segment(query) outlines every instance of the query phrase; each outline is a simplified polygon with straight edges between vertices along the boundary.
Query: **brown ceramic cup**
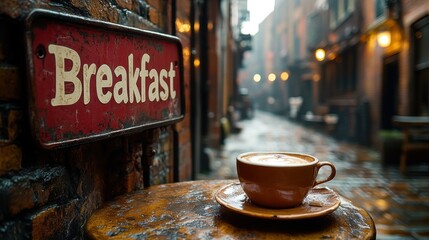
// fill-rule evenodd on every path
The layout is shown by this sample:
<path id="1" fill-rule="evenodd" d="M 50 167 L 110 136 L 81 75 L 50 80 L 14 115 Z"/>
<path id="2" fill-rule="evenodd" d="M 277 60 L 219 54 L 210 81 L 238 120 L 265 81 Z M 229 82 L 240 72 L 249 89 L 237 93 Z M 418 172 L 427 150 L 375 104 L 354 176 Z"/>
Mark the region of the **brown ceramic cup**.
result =
<path id="1" fill-rule="evenodd" d="M 307 154 L 284 152 L 250 152 L 241 154 L 236 159 L 237 172 L 240 183 L 244 191 L 252 203 L 269 208 L 290 208 L 299 206 L 303 201 L 310 190 L 317 185 L 332 180 L 336 174 L 336 167 L 331 163 L 325 161 L 321 162 L 315 157 Z M 324 179 L 317 179 L 319 169 L 325 165 L 331 169 L 330 175 Z"/>

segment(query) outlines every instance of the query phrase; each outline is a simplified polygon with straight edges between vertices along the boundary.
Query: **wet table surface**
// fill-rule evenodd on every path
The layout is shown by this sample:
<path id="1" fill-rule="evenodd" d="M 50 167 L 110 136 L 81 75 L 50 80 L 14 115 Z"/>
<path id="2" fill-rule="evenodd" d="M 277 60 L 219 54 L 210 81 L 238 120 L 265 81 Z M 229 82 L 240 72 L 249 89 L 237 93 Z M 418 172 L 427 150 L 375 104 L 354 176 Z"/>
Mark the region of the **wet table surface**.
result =
<path id="1" fill-rule="evenodd" d="M 345 198 L 339 197 L 341 204 L 335 211 L 325 215 L 311 218 L 289 220 L 267 219 L 241 214 L 220 205 L 215 198 L 216 193 L 227 185 L 235 183 L 239 180 L 202 180 L 159 185 L 121 196 L 108 203 L 94 213 L 87 222 L 86 233 L 91 239 L 145 239 L 149 238 L 176 239 L 277 239 L 375 239 L 376 235 L 375 226 L 373 221 L 366 211 L 355 206 Z"/>

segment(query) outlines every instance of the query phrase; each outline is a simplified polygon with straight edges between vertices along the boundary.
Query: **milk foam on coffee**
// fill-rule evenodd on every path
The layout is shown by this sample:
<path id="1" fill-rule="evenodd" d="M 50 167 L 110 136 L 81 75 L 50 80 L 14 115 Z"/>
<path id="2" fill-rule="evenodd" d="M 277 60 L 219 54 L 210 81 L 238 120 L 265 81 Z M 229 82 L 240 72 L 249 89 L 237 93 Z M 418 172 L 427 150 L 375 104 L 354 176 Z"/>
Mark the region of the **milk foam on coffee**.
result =
<path id="1" fill-rule="evenodd" d="M 300 165 L 309 163 L 310 162 L 306 160 L 301 158 L 290 155 L 282 154 L 252 154 L 254 155 L 250 155 L 244 156 L 244 160 L 250 163 L 267 166 L 281 166 L 296 165 Z"/>

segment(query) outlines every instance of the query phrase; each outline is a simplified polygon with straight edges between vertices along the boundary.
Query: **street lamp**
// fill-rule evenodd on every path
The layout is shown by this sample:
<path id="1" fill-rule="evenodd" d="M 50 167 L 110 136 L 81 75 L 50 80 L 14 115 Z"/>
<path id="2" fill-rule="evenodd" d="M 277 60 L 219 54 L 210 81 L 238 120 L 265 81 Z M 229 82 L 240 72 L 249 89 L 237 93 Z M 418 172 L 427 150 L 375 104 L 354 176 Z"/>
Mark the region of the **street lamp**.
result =
<path id="1" fill-rule="evenodd" d="M 319 48 L 319 50 L 318 48 L 315 52 L 315 56 L 318 61 L 323 61 L 325 59 L 326 53 L 324 49 Z"/>
<path id="2" fill-rule="evenodd" d="M 255 82 L 260 82 L 261 78 L 261 75 L 259 74 L 254 74 L 253 79 Z"/>
<path id="3" fill-rule="evenodd" d="M 396 52 L 400 50 L 402 45 L 402 38 L 403 32 L 401 23 L 398 21 L 397 12 L 400 8 L 398 0 L 386 0 L 387 12 L 385 17 L 381 18 L 373 23 L 368 27 L 367 34 L 368 38 L 374 35 L 377 45 L 385 49 L 386 53 L 392 53 Z"/>
<path id="4" fill-rule="evenodd" d="M 387 30 L 383 30 L 378 32 L 376 38 L 377 36 L 377 42 L 380 47 L 386 47 L 390 46 L 391 42 L 391 32 Z"/>
<path id="5" fill-rule="evenodd" d="M 194 65 L 197 69 L 200 65 L 200 61 L 198 58 L 194 60 Z"/>
<path id="6" fill-rule="evenodd" d="M 285 71 L 286 72 L 282 72 L 280 76 L 281 80 L 286 81 L 287 81 L 289 77 L 289 73 Z"/>
<path id="7" fill-rule="evenodd" d="M 270 73 L 268 76 L 268 80 L 272 82 L 276 80 L 276 75 L 274 73 Z"/>

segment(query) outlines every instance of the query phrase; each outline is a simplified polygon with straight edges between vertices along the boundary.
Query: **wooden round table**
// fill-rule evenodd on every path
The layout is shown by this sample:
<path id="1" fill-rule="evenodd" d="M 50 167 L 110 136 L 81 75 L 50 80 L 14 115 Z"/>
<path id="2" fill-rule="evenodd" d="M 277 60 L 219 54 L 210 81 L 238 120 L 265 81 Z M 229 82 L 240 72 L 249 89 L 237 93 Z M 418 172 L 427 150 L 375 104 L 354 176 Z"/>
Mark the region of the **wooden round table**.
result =
<path id="1" fill-rule="evenodd" d="M 118 197 L 93 213 L 86 225 L 86 235 L 92 239 L 212 239 L 220 238 L 229 239 L 356 239 L 375 239 L 376 233 L 374 222 L 368 213 L 364 210 L 355 206 L 349 201 L 340 196 L 341 205 L 334 211 L 326 215 L 313 218 L 294 220 L 275 220 L 258 218 L 237 213 L 220 205 L 215 199 L 215 193 L 221 188 L 239 180 L 202 180 L 159 185 Z"/>

